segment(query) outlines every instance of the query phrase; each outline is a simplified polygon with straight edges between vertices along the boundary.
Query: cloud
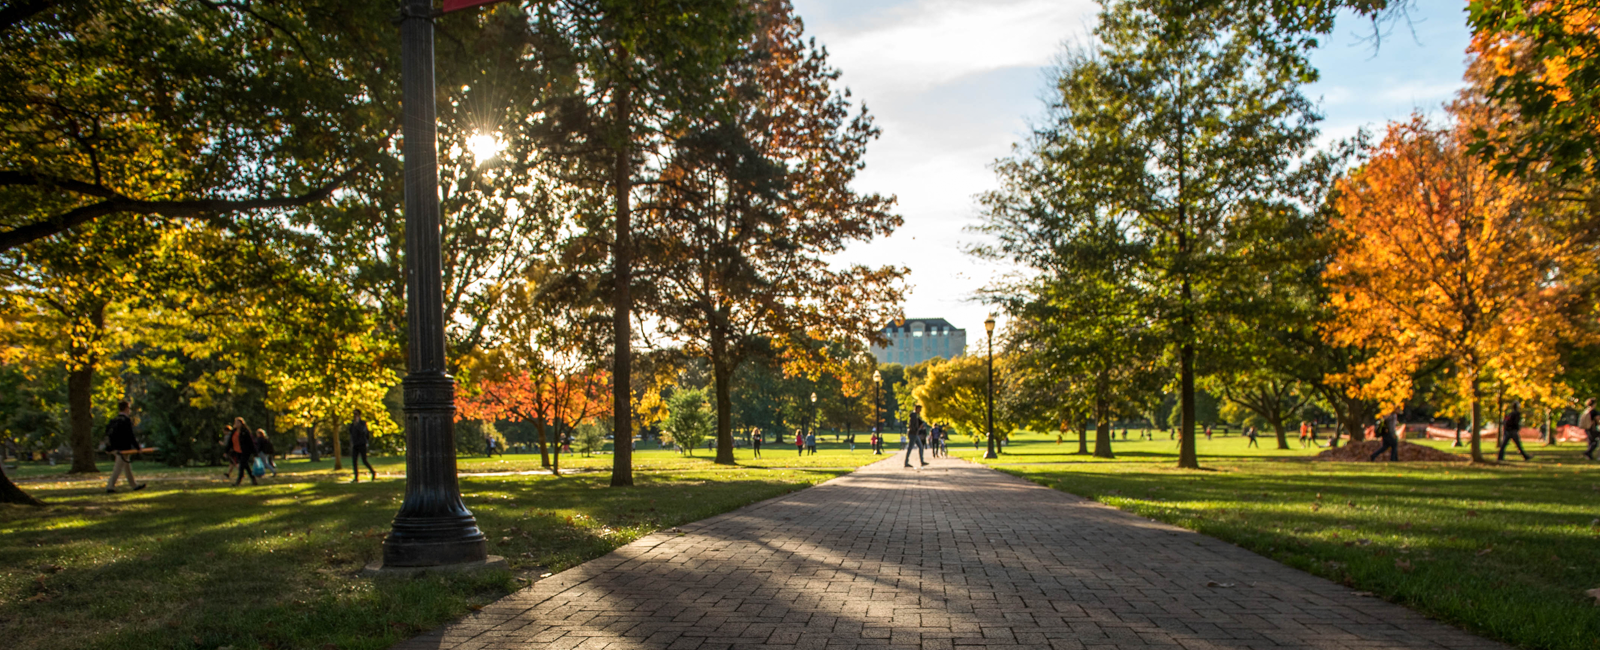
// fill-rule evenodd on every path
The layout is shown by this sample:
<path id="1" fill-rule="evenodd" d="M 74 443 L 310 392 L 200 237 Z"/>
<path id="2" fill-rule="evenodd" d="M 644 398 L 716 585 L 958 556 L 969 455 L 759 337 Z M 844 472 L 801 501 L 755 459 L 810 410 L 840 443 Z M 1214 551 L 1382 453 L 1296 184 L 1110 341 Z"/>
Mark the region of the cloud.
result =
<path id="1" fill-rule="evenodd" d="M 831 38 L 827 43 L 833 63 L 848 72 L 848 83 L 857 87 L 890 92 L 917 92 L 972 74 L 1010 67 L 1047 65 L 1059 49 L 1064 36 L 1086 31 L 1098 7 L 1089 1 L 1025 0 L 1010 2 L 960 2 L 949 0 L 924 0 L 881 12 L 869 22 L 875 26 Z"/>

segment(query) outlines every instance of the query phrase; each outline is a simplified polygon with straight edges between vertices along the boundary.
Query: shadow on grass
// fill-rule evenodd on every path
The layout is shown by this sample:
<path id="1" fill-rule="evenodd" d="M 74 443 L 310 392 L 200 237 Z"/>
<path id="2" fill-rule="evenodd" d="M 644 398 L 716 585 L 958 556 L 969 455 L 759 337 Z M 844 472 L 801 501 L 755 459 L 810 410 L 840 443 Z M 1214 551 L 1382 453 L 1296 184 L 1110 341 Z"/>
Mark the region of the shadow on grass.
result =
<path id="1" fill-rule="evenodd" d="M 382 648 L 508 593 L 516 586 L 509 572 L 405 581 L 379 589 L 356 573 L 377 555 L 403 492 L 403 480 L 355 483 L 302 479 L 273 485 L 233 487 L 205 481 L 161 483 L 141 492 L 113 496 L 78 487 L 39 490 L 52 504 L 44 509 L 0 507 L 0 623 L 9 648 L 212 648 L 315 647 Z M 494 553 L 510 558 L 515 572 L 559 570 L 598 556 L 661 527 L 677 525 L 800 488 L 842 472 L 818 470 L 777 472 L 727 469 L 721 472 L 641 474 L 636 490 L 606 489 L 604 477 L 462 477 L 462 488 Z"/>

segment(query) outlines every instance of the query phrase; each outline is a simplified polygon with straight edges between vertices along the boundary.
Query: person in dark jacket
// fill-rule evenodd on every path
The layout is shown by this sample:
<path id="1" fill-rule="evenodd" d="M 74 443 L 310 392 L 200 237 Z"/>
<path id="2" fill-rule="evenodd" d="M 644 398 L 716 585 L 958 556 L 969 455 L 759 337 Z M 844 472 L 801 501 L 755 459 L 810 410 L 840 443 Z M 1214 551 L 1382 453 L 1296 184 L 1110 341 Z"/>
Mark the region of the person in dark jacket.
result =
<path id="1" fill-rule="evenodd" d="M 236 486 L 241 484 L 243 478 L 247 476 L 251 479 L 252 485 L 259 485 L 258 480 L 251 468 L 251 463 L 257 452 L 254 436 L 242 417 L 236 417 L 228 437 L 228 449 L 238 460 L 238 475 L 235 479 Z"/>
<path id="2" fill-rule="evenodd" d="M 370 432 L 362 417 L 362 412 L 357 409 L 349 426 L 348 433 L 351 444 L 351 462 L 354 473 L 353 483 L 359 482 L 359 470 L 358 461 L 366 466 L 369 471 L 369 479 L 375 481 L 375 472 L 367 457 L 370 438 Z"/>
<path id="3" fill-rule="evenodd" d="M 761 458 L 761 449 L 764 437 L 764 434 L 758 429 L 753 432 L 753 434 L 751 438 L 752 442 L 753 458 Z"/>
<path id="4" fill-rule="evenodd" d="M 257 450 L 263 459 L 266 466 L 272 473 L 276 478 L 276 468 L 273 458 L 275 454 L 275 448 L 270 439 L 263 429 L 257 429 L 255 440 Z"/>
<path id="5" fill-rule="evenodd" d="M 138 450 L 140 446 L 135 436 L 128 402 L 124 400 L 118 402 L 118 413 L 108 423 L 106 449 L 114 456 L 114 468 L 106 487 L 106 493 L 114 493 L 116 481 L 120 475 L 125 474 L 129 485 L 136 491 L 147 487 L 142 483 L 136 483 L 131 467 L 129 455 Z"/>
<path id="6" fill-rule="evenodd" d="M 914 405 L 907 428 L 908 444 L 906 448 L 906 456 L 904 460 L 904 467 L 912 467 L 909 461 L 912 449 L 916 449 L 919 462 L 922 466 L 928 465 L 924 456 L 926 431 L 927 427 L 921 415 L 921 404 Z"/>
<path id="7" fill-rule="evenodd" d="M 1398 440 L 1395 422 L 1396 415 L 1381 416 L 1375 426 L 1375 433 L 1380 439 L 1383 444 L 1369 458 L 1369 462 L 1374 461 L 1386 450 L 1390 452 L 1390 462 L 1398 462 Z"/>
<path id="8" fill-rule="evenodd" d="M 1512 400 L 1504 414 L 1499 433 L 1500 437 L 1498 448 L 1497 461 L 1503 461 L 1508 443 L 1515 442 L 1518 452 L 1523 456 L 1524 460 L 1531 460 L 1531 456 L 1526 453 L 1520 440 L 1521 418 L 1518 400 Z"/>
<path id="9" fill-rule="evenodd" d="M 1579 419 L 1579 426 L 1585 433 L 1587 440 L 1587 448 L 1584 455 L 1591 460 L 1600 460 L 1600 458 L 1596 458 L 1595 453 L 1600 444 L 1600 410 L 1595 409 L 1595 398 L 1589 398 L 1585 404 L 1585 408 Z"/>

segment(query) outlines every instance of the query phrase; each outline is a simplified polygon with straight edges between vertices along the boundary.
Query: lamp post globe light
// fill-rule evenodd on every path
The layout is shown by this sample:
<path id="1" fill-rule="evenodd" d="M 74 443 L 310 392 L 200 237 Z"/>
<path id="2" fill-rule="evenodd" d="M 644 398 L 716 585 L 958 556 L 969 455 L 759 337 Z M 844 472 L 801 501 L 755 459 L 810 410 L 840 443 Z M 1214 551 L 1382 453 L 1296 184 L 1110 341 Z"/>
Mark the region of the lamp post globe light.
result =
<path id="1" fill-rule="evenodd" d="M 988 349 L 987 356 L 987 386 L 986 413 L 987 447 L 984 457 L 986 459 L 997 459 L 993 420 L 994 378 L 992 338 L 996 322 L 993 313 L 984 321 Z"/>
<path id="2" fill-rule="evenodd" d="M 882 421 L 881 412 L 881 391 L 880 393 L 882 378 L 881 371 L 875 370 L 873 375 L 874 389 L 874 408 L 873 427 L 872 432 L 874 439 L 879 441 L 874 443 L 874 455 L 881 455 L 881 425 Z"/>

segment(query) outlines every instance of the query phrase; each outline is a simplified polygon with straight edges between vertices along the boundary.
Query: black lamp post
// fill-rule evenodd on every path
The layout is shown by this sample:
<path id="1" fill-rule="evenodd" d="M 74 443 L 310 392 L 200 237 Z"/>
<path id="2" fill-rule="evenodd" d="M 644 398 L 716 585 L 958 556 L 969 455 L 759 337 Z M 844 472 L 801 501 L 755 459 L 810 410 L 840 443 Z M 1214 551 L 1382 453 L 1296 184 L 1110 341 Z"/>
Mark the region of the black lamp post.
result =
<path id="1" fill-rule="evenodd" d="M 817 396 L 815 392 L 810 393 L 810 399 L 811 407 L 809 411 L 807 434 L 814 434 L 814 423 L 816 416 L 815 405 L 817 401 Z"/>
<path id="2" fill-rule="evenodd" d="M 988 346 L 987 363 L 988 376 L 987 383 L 987 412 L 986 416 L 987 436 L 987 448 L 984 458 L 989 459 L 997 458 L 993 421 L 993 403 L 994 381 L 992 347 L 992 337 L 996 322 L 993 313 L 984 322 Z"/>
<path id="3" fill-rule="evenodd" d="M 383 568 L 445 566 L 487 561 L 487 539 L 462 501 L 457 478 L 454 438 L 454 383 L 445 366 L 445 331 L 442 302 L 440 215 L 437 169 L 432 0 L 405 0 L 400 17 L 403 88 L 404 202 L 409 344 L 408 375 L 402 380 L 406 441 L 406 487 L 404 499 L 383 544 Z"/>
<path id="4" fill-rule="evenodd" d="M 874 402 L 875 408 L 873 422 L 873 436 L 878 442 L 874 444 L 874 455 L 882 455 L 881 444 L 882 423 L 881 410 L 881 384 L 882 380 L 881 371 L 875 370 L 873 375 L 874 387 Z"/>

